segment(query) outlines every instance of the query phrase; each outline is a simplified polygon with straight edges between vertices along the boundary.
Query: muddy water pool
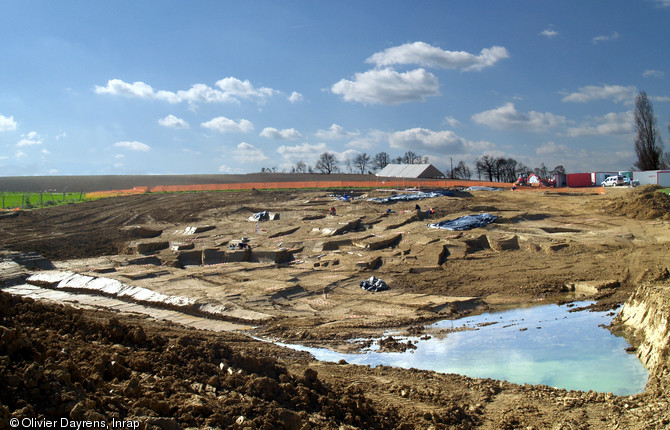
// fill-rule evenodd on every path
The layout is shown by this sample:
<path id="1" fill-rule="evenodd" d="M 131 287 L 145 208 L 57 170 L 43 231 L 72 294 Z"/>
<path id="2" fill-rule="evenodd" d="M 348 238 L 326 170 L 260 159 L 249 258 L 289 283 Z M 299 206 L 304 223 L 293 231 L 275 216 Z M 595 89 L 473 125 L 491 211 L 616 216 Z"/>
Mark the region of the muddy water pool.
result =
<path id="1" fill-rule="evenodd" d="M 643 392 L 648 378 L 648 373 L 634 354 L 625 351 L 630 346 L 624 338 L 618 337 L 602 326 L 611 324 L 615 312 L 568 311 L 580 306 L 587 306 L 590 302 L 579 302 L 569 305 L 543 305 L 482 314 L 458 320 L 445 320 L 426 327 L 426 335 L 420 337 L 404 337 L 393 335 L 394 339 L 404 342 L 410 341 L 417 347 L 403 352 L 379 352 L 378 339 L 368 348 L 356 354 L 339 353 L 328 349 L 282 344 L 295 349 L 309 352 L 319 360 L 336 362 L 343 359 L 349 363 L 374 366 L 383 365 L 466 375 L 471 377 L 499 379 L 521 384 L 543 384 L 558 388 L 611 392 L 618 395 L 628 395 Z"/>

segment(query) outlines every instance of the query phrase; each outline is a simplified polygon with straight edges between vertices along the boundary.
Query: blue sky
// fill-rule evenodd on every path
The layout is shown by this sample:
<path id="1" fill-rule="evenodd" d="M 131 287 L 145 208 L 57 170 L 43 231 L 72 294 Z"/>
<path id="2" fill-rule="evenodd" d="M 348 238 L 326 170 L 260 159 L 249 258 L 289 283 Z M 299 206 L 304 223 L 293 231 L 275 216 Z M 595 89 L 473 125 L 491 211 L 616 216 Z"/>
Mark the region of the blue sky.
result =
<path id="1" fill-rule="evenodd" d="M 568 172 L 624 170 L 634 164 L 633 102 L 639 91 L 645 90 L 652 101 L 662 138 L 669 150 L 670 90 L 670 0 L 613 0 L 591 1 L 552 0 L 482 1 L 289 1 L 89 2 L 3 1 L 0 24 L 0 175 L 249 173 L 268 166 L 288 170 L 300 160 L 312 166 L 320 154 L 330 150 L 343 162 L 361 152 L 372 155 L 383 151 L 394 157 L 409 151 L 428 156 L 431 163 L 444 170 L 462 160 L 469 165 L 481 154 L 512 157 L 531 167 L 564 165 Z"/>

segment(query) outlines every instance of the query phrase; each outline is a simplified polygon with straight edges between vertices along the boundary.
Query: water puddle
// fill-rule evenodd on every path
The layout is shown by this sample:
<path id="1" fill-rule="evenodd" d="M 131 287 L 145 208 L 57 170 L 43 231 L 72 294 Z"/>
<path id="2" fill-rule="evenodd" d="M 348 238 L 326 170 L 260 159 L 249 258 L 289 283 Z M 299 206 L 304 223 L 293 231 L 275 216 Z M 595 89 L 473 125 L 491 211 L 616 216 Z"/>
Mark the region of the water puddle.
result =
<path id="1" fill-rule="evenodd" d="M 568 312 L 573 305 L 544 305 L 479 315 L 453 321 L 442 321 L 425 328 L 431 339 L 394 336 L 399 341 L 415 343 L 416 348 L 403 352 L 377 352 L 377 342 L 359 354 L 338 353 L 327 349 L 281 344 L 294 349 L 307 351 L 320 360 L 336 362 L 343 359 L 349 363 L 374 366 L 383 365 L 466 375 L 471 377 L 499 379 L 521 384 L 539 384 L 574 390 L 609 392 L 619 395 L 630 395 L 644 391 L 649 375 L 636 356 L 625 351 L 629 345 L 625 339 L 615 336 L 600 325 L 609 325 L 613 319 L 612 312 Z M 591 302 L 577 302 L 574 306 L 586 306 Z"/>

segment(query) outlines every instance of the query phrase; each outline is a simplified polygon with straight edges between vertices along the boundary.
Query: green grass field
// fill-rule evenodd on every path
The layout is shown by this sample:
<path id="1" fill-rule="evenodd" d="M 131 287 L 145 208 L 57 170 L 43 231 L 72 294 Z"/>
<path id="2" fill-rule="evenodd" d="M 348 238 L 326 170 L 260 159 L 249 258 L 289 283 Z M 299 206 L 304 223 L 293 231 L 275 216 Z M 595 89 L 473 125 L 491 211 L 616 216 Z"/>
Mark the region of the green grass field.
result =
<path id="1" fill-rule="evenodd" d="M 54 192 L 32 193 L 10 192 L 0 192 L 0 208 L 5 209 L 22 208 L 26 209 L 46 207 L 58 205 L 74 203 L 85 200 L 85 194 L 79 193 L 60 193 Z"/>

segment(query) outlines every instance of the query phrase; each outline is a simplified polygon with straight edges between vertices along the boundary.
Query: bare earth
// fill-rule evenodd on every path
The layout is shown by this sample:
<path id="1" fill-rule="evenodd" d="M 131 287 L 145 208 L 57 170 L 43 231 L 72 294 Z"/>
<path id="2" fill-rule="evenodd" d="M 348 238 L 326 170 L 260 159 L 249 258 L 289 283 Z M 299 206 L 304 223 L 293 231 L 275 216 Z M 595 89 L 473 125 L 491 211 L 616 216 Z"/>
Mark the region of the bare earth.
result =
<path id="1" fill-rule="evenodd" d="M 608 189 L 604 195 L 545 191 L 456 192 L 456 196 L 390 204 L 370 202 L 364 197 L 340 202 L 326 192 L 267 191 L 137 195 L 39 210 L 0 214 L 0 249 L 6 254 L 0 272 L 3 288 L 14 295 L 0 294 L 0 385 L 10 387 L 0 394 L 0 430 L 11 417 L 138 419 L 145 428 L 215 427 L 242 428 L 664 428 L 670 421 L 667 390 L 655 383 L 639 396 L 619 397 L 603 393 L 569 391 L 421 371 L 315 362 L 307 355 L 251 339 L 248 335 L 344 350 L 355 348 L 347 339 L 379 335 L 392 328 L 420 334 L 425 323 L 509 305 L 592 298 L 600 310 L 617 307 L 639 284 L 664 282 L 670 275 L 670 237 L 667 196 L 642 190 Z M 38 275 L 65 276 L 71 272 L 190 300 L 186 306 L 115 296 L 108 292 L 81 294 L 75 284 L 56 290 L 58 282 L 28 277 Z M 461 233 L 429 228 L 425 224 L 485 211 L 499 217 L 493 224 Z M 391 289 L 376 293 L 363 291 L 358 284 L 371 276 L 383 279 Z M 279 214 L 279 219 L 252 223 L 248 218 L 261 210 Z M 53 263 L 16 257 L 35 251 Z M 370 191 L 366 197 L 389 197 L 389 191 Z M 244 237 L 249 247 L 230 249 Z M 334 217 L 327 213 L 332 205 L 338 211 Z"/>

